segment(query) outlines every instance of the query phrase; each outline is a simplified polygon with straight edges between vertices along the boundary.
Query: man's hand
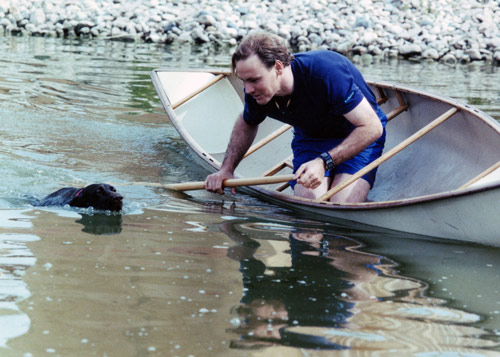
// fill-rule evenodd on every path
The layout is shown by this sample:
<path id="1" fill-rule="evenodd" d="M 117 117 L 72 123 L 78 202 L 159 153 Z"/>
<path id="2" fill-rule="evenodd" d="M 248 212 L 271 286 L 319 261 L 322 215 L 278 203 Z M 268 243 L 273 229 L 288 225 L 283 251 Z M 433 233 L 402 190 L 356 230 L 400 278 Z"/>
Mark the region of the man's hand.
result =
<path id="1" fill-rule="evenodd" d="M 315 189 L 322 183 L 325 177 L 325 169 L 323 160 L 321 158 L 317 158 L 301 165 L 295 174 L 296 179 L 299 184 L 306 188 Z"/>
<path id="2" fill-rule="evenodd" d="M 234 177 L 233 173 L 222 170 L 218 172 L 210 175 L 206 177 L 205 184 L 205 189 L 208 191 L 218 193 L 222 195 L 224 194 L 224 189 L 223 184 L 224 180 L 234 178 Z M 236 193 L 236 189 L 232 187 L 232 193 L 234 194 Z"/>
<path id="3" fill-rule="evenodd" d="M 207 191 L 224 194 L 223 184 L 224 180 L 234 178 L 234 172 L 237 166 L 242 159 L 254 140 L 258 129 L 258 125 L 250 125 L 245 122 L 241 113 L 236 120 L 220 171 L 208 176 L 205 181 L 205 187 Z M 236 189 L 233 187 L 231 191 L 234 195 L 236 193 Z"/>

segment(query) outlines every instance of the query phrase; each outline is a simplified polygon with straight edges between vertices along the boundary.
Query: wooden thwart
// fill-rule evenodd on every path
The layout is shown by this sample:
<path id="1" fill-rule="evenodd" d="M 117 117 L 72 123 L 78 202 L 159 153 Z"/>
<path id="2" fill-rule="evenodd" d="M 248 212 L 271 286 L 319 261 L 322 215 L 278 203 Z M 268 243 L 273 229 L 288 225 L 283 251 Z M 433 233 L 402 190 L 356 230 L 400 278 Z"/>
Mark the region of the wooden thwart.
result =
<path id="1" fill-rule="evenodd" d="M 271 176 L 276 174 L 287 167 L 293 170 L 293 155 L 291 155 L 262 174 L 262 176 Z M 287 182 L 282 185 L 276 188 L 276 191 L 281 192 L 283 191 L 290 186 L 289 182 Z"/>
<path id="2" fill-rule="evenodd" d="M 398 90 L 394 90 L 399 106 L 395 108 L 388 113 L 387 112 L 386 116 L 388 120 L 389 121 L 408 109 L 409 107 L 404 99 L 402 94 Z M 387 102 L 388 98 L 383 89 L 383 88 L 377 86 L 376 88 L 380 97 L 377 100 L 377 105 L 381 105 Z"/>
<path id="3" fill-rule="evenodd" d="M 386 95 L 384 91 L 381 87 L 377 86 L 376 87 L 377 91 L 379 95 L 379 98 L 377 100 L 377 104 L 380 105 L 381 105 L 388 101 L 388 97 Z"/>
<path id="4" fill-rule="evenodd" d="M 293 154 L 269 169 L 262 174 L 262 176 L 270 176 L 274 175 L 286 167 L 292 168 L 293 170 L 293 164 L 291 160 L 293 159 Z"/>
<path id="5" fill-rule="evenodd" d="M 219 81 L 225 77 L 225 75 L 223 74 L 219 74 L 214 78 L 198 89 L 179 101 L 173 104 L 172 107 L 174 110 L 186 102 L 202 92 Z"/>
<path id="6" fill-rule="evenodd" d="M 390 112 L 386 115 L 389 122 L 391 120 L 403 112 L 407 110 L 408 110 L 408 106 L 405 101 L 402 95 L 399 91 L 395 91 L 395 94 L 399 104 L 399 106 L 390 111 Z"/>
<path id="7" fill-rule="evenodd" d="M 284 133 L 292 127 L 293 126 L 286 124 L 288 125 L 284 125 L 261 140 L 249 148 L 249 149 L 244 156 L 244 158 L 248 157 L 250 155 L 270 142 Z"/>
<path id="8" fill-rule="evenodd" d="M 328 191 L 317 200 L 318 202 L 325 201 L 351 184 L 372 170 L 379 166 L 390 158 L 422 137 L 433 129 L 438 126 L 458 112 L 458 108 L 453 107 L 418 131 L 393 148 L 373 162 Z"/>

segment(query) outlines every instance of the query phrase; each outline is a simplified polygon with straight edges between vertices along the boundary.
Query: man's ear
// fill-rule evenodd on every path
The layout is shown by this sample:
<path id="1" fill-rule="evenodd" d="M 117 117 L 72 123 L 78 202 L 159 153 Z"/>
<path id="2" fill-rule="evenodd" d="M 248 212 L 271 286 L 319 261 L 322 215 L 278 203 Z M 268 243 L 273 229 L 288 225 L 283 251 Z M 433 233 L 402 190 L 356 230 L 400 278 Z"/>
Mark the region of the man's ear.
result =
<path id="1" fill-rule="evenodd" d="M 283 72 L 284 67 L 283 63 L 279 60 L 276 60 L 275 63 L 275 68 L 277 72 L 278 75 L 281 75 Z"/>

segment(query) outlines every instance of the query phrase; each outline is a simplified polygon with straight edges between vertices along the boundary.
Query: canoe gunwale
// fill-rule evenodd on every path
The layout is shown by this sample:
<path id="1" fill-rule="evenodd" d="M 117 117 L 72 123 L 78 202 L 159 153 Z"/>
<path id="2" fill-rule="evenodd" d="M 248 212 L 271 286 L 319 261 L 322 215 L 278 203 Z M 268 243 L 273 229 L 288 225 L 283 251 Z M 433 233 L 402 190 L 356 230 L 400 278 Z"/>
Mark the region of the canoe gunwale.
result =
<path id="1" fill-rule="evenodd" d="M 488 115 L 482 111 L 476 108 L 469 105 L 456 100 L 450 97 L 424 91 L 420 90 L 407 86 L 384 81 L 375 81 L 367 80 L 367 84 L 374 86 L 380 86 L 385 89 L 385 88 L 405 93 L 418 95 L 418 96 L 432 100 L 436 100 L 440 102 L 445 103 L 462 111 L 469 113 L 474 116 L 488 124 L 490 128 L 500 134 L 500 128 L 495 120 Z"/>
<path id="2" fill-rule="evenodd" d="M 338 210 L 369 210 L 389 208 L 394 208 L 415 205 L 430 202 L 465 196 L 500 188 L 500 180 L 477 187 L 472 188 L 460 189 L 433 194 L 408 198 L 404 198 L 399 200 L 393 200 L 372 202 L 350 203 L 346 204 L 329 202 L 325 201 L 320 202 L 310 199 L 306 199 L 275 191 L 252 187 L 248 189 L 255 191 L 261 196 L 269 196 L 276 200 L 284 201 L 290 204 Z"/>

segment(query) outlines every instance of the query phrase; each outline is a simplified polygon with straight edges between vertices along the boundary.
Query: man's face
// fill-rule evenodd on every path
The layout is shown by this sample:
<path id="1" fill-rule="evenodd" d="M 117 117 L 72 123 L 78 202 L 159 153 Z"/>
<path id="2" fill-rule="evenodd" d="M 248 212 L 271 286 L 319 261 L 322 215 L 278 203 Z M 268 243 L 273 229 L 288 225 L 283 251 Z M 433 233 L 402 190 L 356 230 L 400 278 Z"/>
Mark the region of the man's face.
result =
<path id="1" fill-rule="evenodd" d="M 275 96 L 279 89 L 280 84 L 279 80 L 279 76 L 281 73 L 280 69 L 275 65 L 269 69 L 262 62 L 257 55 L 252 55 L 246 59 L 236 62 L 236 72 L 238 76 L 243 82 L 246 93 L 250 95 L 256 100 L 258 104 L 262 105 L 266 104 Z"/>

